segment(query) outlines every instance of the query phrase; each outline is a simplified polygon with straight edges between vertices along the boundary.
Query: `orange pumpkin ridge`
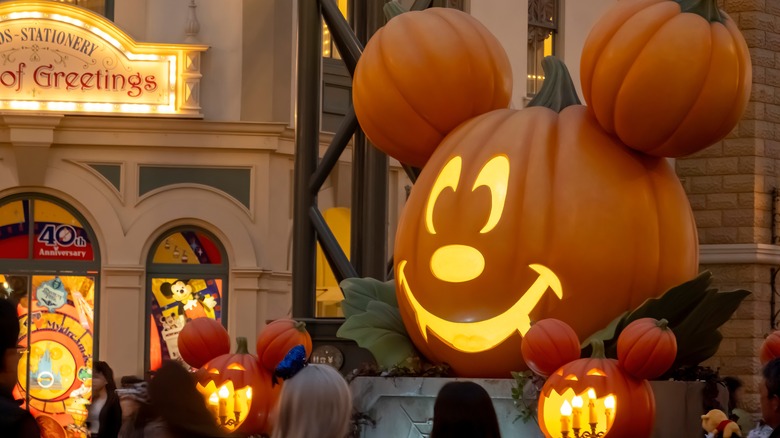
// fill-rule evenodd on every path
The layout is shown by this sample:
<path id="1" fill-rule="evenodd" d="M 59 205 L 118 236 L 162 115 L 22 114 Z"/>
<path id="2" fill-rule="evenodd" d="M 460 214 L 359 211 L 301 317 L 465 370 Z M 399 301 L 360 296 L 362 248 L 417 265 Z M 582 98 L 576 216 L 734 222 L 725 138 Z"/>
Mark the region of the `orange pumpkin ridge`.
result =
<path id="1" fill-rule="evenodd" d="M 752 82 L 752 64 L 746 43 L 733 20 L 724 12 L 719 11 L 714 0 L 642 0 L 629 2 L 618 2 L 593 28 L 584 45 L 581 61 L 581 79 L 583 94 L 591 112 L 606 131 L 615 135 L 629 147 L 655 156 L 676 157 L 692 154 L 720 140 L 733 129 L 747 106 Z"/>
<path id="2" fill-rule="evenodd" d="M 278 319 L 267 325 L 259 334 L 256 345 L 256 350 L 258 355 L 259 361 L 266 370 L 273 372 L 278 364 L 282 361 L 289 350 L 298 345 L 303 345 L 306 352 L 307 357 L 311 354 L 312 348 L 312 342 L 311 337 L 307 331 L 305 323 L 289 319 Z"/>
<path id="3" fill-rule="evenodd" d="M 780 357 L 780 330 L 776 330 L 768 335 L 763 342 L 760 351 L 760 355 L 759 355 L 762 366 L 771 360 L 777 357 Z"/>
<path id="4" fill-rule="evenodd" d="M 642 318 L 631 323 L 619 335 L 617 348 L 619 361 L 622 367 L 630 374 L 639 379 L 653 379 L 661 376 L 672 366 L 677 354 L 677 346 L 676 339 L 671 329 L 668 328 L 668 323 L 665 319 L 657 320 L 650 318 Z"/>
<path id="5" fill-rule="evenodd" d="M 371 37 L 358 61 L 353 79 L 353 104 L 358 121 L 369 139 L 382 151 L 404 163 L 420 167 L 425 164 L 444 136 L 464 121 L 497 108 L 505 108 L 510 104 L 512 85 L 511 68 L 508 58 L 499 41 L 477 20 L 469 14 L 449 8 L 431 8 L 424 11 L 406 12 L 391 19 Z M 453 72 L 469 72 L 469 74 L 453 74 Z"/>
<path id="6" fill-rule="evenodd" d="M 228 333 L 219 321 L 203 317 L 205 318 L 197 318 L 187 323 L 179 334 L 177 341 L 179 351 L 183 360 L 189 365 L 195 368 L 199 368 L 212 359 L 219 356 L 230 352 L 230 338 Z"/>
<path id="7" fill-rule="evenodd" d="M 570 326 L 562 321 L 554 319 L 545 319 L 532 324 L 531 328 L 522 339 L 521 349 L 524 361 L 532 371 L 544 377 L 548 376 L 563 365 L 580 357 L 580 345 L 576 334 Z"/>

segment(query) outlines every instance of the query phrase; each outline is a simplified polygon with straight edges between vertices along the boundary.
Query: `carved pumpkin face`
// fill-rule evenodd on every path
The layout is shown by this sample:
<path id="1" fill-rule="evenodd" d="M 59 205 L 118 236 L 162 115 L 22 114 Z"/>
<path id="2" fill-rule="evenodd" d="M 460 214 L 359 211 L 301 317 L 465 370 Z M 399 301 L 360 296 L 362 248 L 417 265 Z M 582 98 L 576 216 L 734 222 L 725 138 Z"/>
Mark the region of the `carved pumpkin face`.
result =
<path id="1" fill-rule="evenodd" d="M 636 154 L 604 133 L 582 106 L 570 106 L 559 113 L 538 106 L 520 111 L 497 110 L 465 122 L 444 139 L 422 171 L 407 202 L 399 224 L 395 250 L 397 295 L 403 321 L 416 347 L 432 361 L 449 363 L 457 375 L 479 377 L 508 377 L 511 370 L 525 369 L 520 348 L 521 335 L 530 328 L 530 321 L 553 317 L 569 323 L 583 340 L 622 313 L 694 276 L 699 265 L 695 223 L 685 194 L 673 170 L 664 160 Z"/>
<path id="2" fill-rule="evenodd" d="M 239 346 L 236 354 L 225 354 L 214 359 L 199 369 L 197 388 L 204 398 L 217 423 L 226 432 L 235 432 L 245 435 L 269 433 L 269 415 L 279 396 L 281 385 L 272 386 L 270 373 L 260 366 L 256 357 L 246 352 L 246 339 L 239 338 Z"/>
<path id="3" fill-rule="evenodd" d="M 578 427 L 582 432 L 591 430 L 590 422 L 596 423 L 596 432 L 609 432 L 608 436 L 642 438 L 649 437 L 652 432 L 655 415 L 655 404 L 653 392 L 647 380 L 637 380 L 626 374 L 620 367 L 617 360 L 600 358 L 587 358 L 574 361 L 560 368 L 548 378 L 539 395 L 538 414 L 542 431 L 547 437 L 562 437 L 562 411 L 568 418 L 569 433 L 571 437 L 571 428 Z"/>

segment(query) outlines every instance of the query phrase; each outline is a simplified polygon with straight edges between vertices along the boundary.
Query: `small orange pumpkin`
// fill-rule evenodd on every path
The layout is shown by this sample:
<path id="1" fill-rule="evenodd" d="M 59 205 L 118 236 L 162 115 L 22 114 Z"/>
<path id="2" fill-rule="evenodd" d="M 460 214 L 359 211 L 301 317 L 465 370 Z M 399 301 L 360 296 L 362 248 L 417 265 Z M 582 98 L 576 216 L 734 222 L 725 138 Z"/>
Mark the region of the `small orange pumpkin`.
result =
<path id="1" fill-rule="evenodd" d="M 463 123 L 442 142 L 418 178 L 401 215 L 395 242 L 396 293 L 403 322 L 415 346 L 431 361 L 449 364 L 455 374 L 466 377 L 510 377 L 510 371 L 526 369 L 521 352 L 521 336 L 530 329 L 530 321 L 553 317 L 567 322 L 583 340 L 610 323 L 614 318 L 696 275 L 698 268 L 698 244 L 695 224 L 687 196 L 667 160 L 633 152 L 601 129 L 584 106 L 566 103 L 555 110 L 540 105 L 520 110 L 496 110 Z M 545 63 L 546 80 L 539 95 L 561 96 L 553 90 L 567 82 L 572 96 L 577 94 L 561 61 L 548 58 Z"/>
<path id="2" fill-rule="evenodd" d="M 198 381 L 197 389 L 204 397 L 215 418 L 225 432 L 236 433 L 244 436 L 270 433 L 271 427 L 270 413 L 276 403 L 280 393 L 281 385 L 272 385 L 270 373 L 260 366 L 256 357 L 247 351 L 247 339 L 240 336 L 237 340 L 238 346 L 235 354 L 228 353 L 213 359 L 203 366 L 196 375 Z"/>
<path id="3" fill-rule="evenodd" d="M 200 368 L 210 360 L 214 358 L 230 352 L 230 338 L 227 331 L 220 322 L 206 317 L 196 318 L 188 322 L 180 332 L 177 340 L 179 351 L 183 360 L 189 365 L 194 368 Z"/>
<path id="4" fill-rule="evenodd" d="M 511 68 L 507 55 L 498 40 L 482 24 L 469 14 L 450 8 L 430 8 L 423 11 L 405 12 L 393 18 L 373 35 L 367 44 L 356 67 L 352 88 L 355 113 L 365 134 L 377 148 L 404 163 L 419 167 L 423 166 L 443 138 L 459 124 L 473 117 L 495 109 L 508 107 L 512 92 Z"/>
<path id="5" fill-rule="evenodd" d="M 657 320 L 653 318 L 641 318 L 631 323 L 620 333 L 617 344 L 618 359 L 625 370 L 634 377 L 640 379 L 654 379 L 664 374 L 673 364 L 677 354 L 677 344 L 675 335 L 669 327 L 666 319 Z"/>
<path id="6" fill-rule="evenodd" d="M 749 100 L 752 79 L 751 60 L 746 43 L 735 22 L 717 7 L 716 0 L 638 0 L 618 2 L 593 28 L 584 45 L 581 61 L 581 79 L 583 95 L 600 125 L 632 148 L 655 156 L 676 157 L 691 154 L 720 140 L 735 127 Z"/>
<path id="7" fill-rule="evenodd" d="M 524 361 L 532 371 L 544 377 L 548 376 L 565 364 L 580 358 L 580 348 L 578 336 L 569 325 L 560 320 L 549 318 L 534 323 L 522 339 L 521 349 Z"/>
<path id="8" fill-rule="evenodd" d="M 760 351 L 760 361 L 763 366 L 768 362 L 777 357 L 780 357 L 780 330 L 771 333 L 766 337 L 762 344 Z"/>
<path id="9" fill-rule="evenodd" d="M 268 371 L 272 373 L 290 350 L 297 345 L 303 345 L 306 353 L 307 358 L 311 354 L 312 348 L 312 340 L 310 335 L 306 329 L 306 323 L 289 319 L 279 319 L 270 323 L 262 329 L 258 336 L 256 344 L 256 349 L 259 360 L 262 366 Z"/>
<path id="10" fill-rule="evenodd" d="M 581 401 L 580 425 L 581 430 L 590 432 L 591 417 L 596 422 L 596 432 L 606 432 L 606 437 L 617 437 L 646 438 L 652 435 L 655 413 L 655 401 L 653 392 L 648 381 L 633 378 L 622 369 L 617 360 L 604 358 L 603 342 L 597 341 L 592 344 L 593 354 L 591 358 L 579 359 L 563 366 L 551 375 L 544 384 L 539 396 L 538 409 L 539 422 L 543 433 L 549 438 L 557 438 L 561 436 L 561 408 L 566 402 L 571 409 L 575 396 Z M 590 402 L 593 402 L 593 418 L 590 413 Z M 569 423 L 571 429 L 577 425 Z"/>

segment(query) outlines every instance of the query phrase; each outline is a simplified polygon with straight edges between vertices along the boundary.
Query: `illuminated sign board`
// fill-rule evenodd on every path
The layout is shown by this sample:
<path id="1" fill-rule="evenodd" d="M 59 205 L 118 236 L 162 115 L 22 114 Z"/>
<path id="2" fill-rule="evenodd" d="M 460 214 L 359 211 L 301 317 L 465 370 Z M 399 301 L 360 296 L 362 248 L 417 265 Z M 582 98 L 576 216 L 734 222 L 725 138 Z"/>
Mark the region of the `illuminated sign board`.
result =
<path id="1" fill-rule="evenodd" d="M 199 93 L 200 79 L 200 54 L 209 47 L 203 45 L 138 43 L 105 18 L 85 9 L 57 2 L 37 0 L 0 3 L 0 111 L 15 110 L 48 111 L 63 113 L 110 113 L 200 117 Z"/>

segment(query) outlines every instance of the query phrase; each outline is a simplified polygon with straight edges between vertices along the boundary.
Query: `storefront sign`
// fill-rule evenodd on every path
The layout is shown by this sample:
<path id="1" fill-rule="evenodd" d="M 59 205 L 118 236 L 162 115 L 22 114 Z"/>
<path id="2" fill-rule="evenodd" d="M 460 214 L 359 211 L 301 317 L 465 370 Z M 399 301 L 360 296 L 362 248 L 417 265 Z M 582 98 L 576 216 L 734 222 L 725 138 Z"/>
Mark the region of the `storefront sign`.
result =
<path id="1" fill-rule="evenodd" d="M 84 9 L 57 2 L 33 0 L 0 3 L 0 110 L 24 110 L 87 113 L 120 113 L 129 114 L 199 116 L 200 53 L 206 50 L 208 46 L 138 43 L 103 17 Z"/>

